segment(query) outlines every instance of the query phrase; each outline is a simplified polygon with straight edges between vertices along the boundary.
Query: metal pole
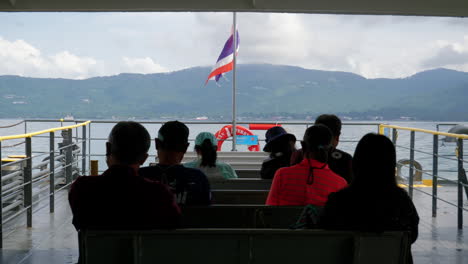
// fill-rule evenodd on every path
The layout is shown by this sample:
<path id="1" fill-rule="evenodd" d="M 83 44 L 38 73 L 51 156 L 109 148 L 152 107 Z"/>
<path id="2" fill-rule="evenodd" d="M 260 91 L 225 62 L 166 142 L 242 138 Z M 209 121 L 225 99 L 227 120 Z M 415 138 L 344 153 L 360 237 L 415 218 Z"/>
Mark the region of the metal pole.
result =
<path id="1" fill-rule="evenodd" d="M 88 144 L 89 148 L 88 149 L 88 160 L 91 161 L 91 145 L 92 147 L 91 140 L 91 125 L 93 124 L 89 123 L 89 132 L 88 130 L 89 134 L 88 132 L 89 137 L 88 142 L 89 140 Z"/>
<path id="2" fill-rule="evenodd" d="M 413 186 L 414 162 L 414 156 L 415 138 L 415 132 L 413 131 L 411 131 L 410 148 L 410 157 L 409 176 L 409 195 L 412 200 L 413 197 Z"/>
<path id="3" fill-rule="evenodd" d="M 68 128 L 66 138 L 65 164 L 66 168 L 65 167 L 66 177 L 66 184 L 68 184 L 72 182 L 72 171 L 73 173 L 72 166 L 72 130 Z"/>
<path id="4" fill-rule="evenodd" d="M 2 177 L 2 160 L 1 162 L 2 154 L 2 141 L 0 141 L 0 249 L 3 248 L 3 204 L 2 195 L 3 197 L 2 191 L 2 187 L 3 185 L 1 181 Z"/>
<path id="5" fill-rule="evenodd" d="M 49 201 L 50 213 L 54 213 L 55 189 L 55 147 L 54 149 L 55 141 L 55 134 L 54 132 L 50 132 L 50 147 L 49 166 L 50 170 L 49 171 Z"/>
<path id="6" fill-rule="evenodd" d="M 398 132 L 397 129 L 393 128 L 392 131 L 392 141 L 394 145 L 396 145 L 397 137 Z"/>
<path id="7" fill-rule="evenodd" d="M 458 211 L 457 209 L 458 213 L 457 212 L 458 218 L 458 229 L 463 229 L 463 188 L 462 184 L 463 164 L 463 139 L 458 139 L 457 144 L 458 142 Z"/>
<path id="8" fill-rule="evenodd" d="M 83 126 L 82 129 L 82 147 L 81 151 L 82 155 L 81 154 L 82 162 L 82 170 L 81 175 L 86 175 L 86 126 Z"/>
<path id="9" fill-rule="evenodd" d="M 237 151 L 236 146 L 236 69 L 237 53 L 237 35 L 236 16 L 236 12 L 233 12 L 233 76 L 232 97 L 232 132 L 233 136 L 232 147 L 232 151 Z"/>
<path id="10" fill-rule="evenodd" d="M 437 195 L 438 175 L 438 135 L 434 135 L 433 138 L 433 168 L 432 195 L 432 217 L 436 217 L 437 213 Z"/>
<path id="11" fill-rule="evenodd" d="M 26 145 L 25 149 L 26 153 L 26 165 L 24 169 L 24 177 L 23 175 L 24 181 L 24 205 L 27 209 L 27 227 L 32 227 L 32 141 L 31 137 L 27 137 L 26 140 Z"/>

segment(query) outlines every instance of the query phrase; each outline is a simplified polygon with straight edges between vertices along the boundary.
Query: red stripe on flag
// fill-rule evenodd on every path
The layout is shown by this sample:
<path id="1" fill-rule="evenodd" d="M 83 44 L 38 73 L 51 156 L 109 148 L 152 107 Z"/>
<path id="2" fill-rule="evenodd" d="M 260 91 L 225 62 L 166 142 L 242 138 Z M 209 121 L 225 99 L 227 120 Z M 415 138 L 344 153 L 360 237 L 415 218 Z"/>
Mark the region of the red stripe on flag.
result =
<path id="1" fill-rule="evenodd" d="M 231 62 L 225 65 L 218 68 L 217 68 L 211 72 L 206 81 L 205 84 L 206 85 L 211 78 L 220 74 L 231 71 L 233 68 L 233 63 L 231 60 Z"/>

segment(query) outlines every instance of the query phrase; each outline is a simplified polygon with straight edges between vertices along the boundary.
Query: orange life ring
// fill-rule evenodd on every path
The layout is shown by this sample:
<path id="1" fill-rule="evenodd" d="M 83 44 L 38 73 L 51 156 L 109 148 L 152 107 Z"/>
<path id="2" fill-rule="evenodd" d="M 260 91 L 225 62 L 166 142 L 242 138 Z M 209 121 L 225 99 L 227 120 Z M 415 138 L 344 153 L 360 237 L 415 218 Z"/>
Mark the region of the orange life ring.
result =
<path id="1" fill-rule="evenodd" d="M 217 132 L 216 131 L 215 136 L 218 141 L 217 150 L 220 151 L 222 146 L 222 145 L 227 138 L 232 137 L 232 125 L 226 125 Z M 237 125 L 236 128 L 236 135 L 255 135 L 250 130 L 242 126 Z M 258 142 L 257 145 L 252 145 L 248 147 L 249 151 L 260 151 L 260 146 Z"/>

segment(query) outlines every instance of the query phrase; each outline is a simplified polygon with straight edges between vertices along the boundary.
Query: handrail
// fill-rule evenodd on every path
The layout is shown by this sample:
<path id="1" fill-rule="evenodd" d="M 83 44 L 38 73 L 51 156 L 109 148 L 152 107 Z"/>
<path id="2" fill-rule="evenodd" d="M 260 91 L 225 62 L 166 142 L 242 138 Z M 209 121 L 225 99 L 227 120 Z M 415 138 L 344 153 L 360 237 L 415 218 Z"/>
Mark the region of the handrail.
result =
<path id="1" fill-rule="evenodd" d="M 434 135 L 439 135 L 461 139 L 468 139 L 468 135 L 460 134 L 456 134 L 452 133 L 442 132 L 431 130 L 416 128 L 406 127 L 391 125 L 384 124 L 380 124 L 379 127 L 379 134 L 384 134 L 384 128 L 391 128 L 395 129 L 411 131 L 427 133 Z"/>
<path id="2" fill-rule="evenodd" d="M 13 135 L 8 136 L 4 136 L 0 137 L 0 141 L 7 140 L 25 138 L 30 138 L 37 135 L 53 132 L 64 130 L 71 129 L 79 127 L 85 126 L 91 123 L 91 121 L 85 121 L 85 122 L 78 124 L 69 126 L 53 128 L 39 131 L 25 134 Z"/>

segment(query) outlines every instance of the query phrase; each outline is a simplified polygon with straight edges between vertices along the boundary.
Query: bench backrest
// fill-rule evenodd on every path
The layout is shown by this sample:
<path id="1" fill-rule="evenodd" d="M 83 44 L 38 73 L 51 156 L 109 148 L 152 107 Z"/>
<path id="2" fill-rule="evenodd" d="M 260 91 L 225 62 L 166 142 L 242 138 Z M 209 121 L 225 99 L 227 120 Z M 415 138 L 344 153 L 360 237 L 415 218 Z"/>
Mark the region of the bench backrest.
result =
<path id="1" fill-rule="evenodd" d="M 244 204 L 265 205 L 269 190 L 246 190 L 224 189 L 212 189 L 211 191 L 212 195 L 212 199 L 214 204 Z"/>
<path id="2" fill-rule="evenodd" d="M 250 178 L 239 178 L 235 179 L 209 179 L 211 189 L 223 189 L 244 190 L 270 190 L 272 180 L 268 179 Z"/>
<path id="3" fill-rule="evenodd" d="M 408 234 L 404 232 L 387 232 L 379 234 L 371 234 L 347 231 L 260 229 L 181 229 L 169 231 L 84 231 L 79 232 L 80 258 L 83 264 L 130 263 L 140 264 L 153 263 L 172 263 L 235 264 L 256 263 L 260 264 L 285 263 L 319 263 L 324 264 L 347 263 L 373 264 L 406 263 L 409 246 Z"/>
<path id="4" fill-rule="evenodd" d="M 255 205 L 211 205 L 213 206 L 185 207 L 182 208 L 182 226 L 185 228 L 288 228 L 298 220 L 305 207 L 299 206 L 277 206 Z M 320 211 L 320 208 L 316 208 Z"/>

